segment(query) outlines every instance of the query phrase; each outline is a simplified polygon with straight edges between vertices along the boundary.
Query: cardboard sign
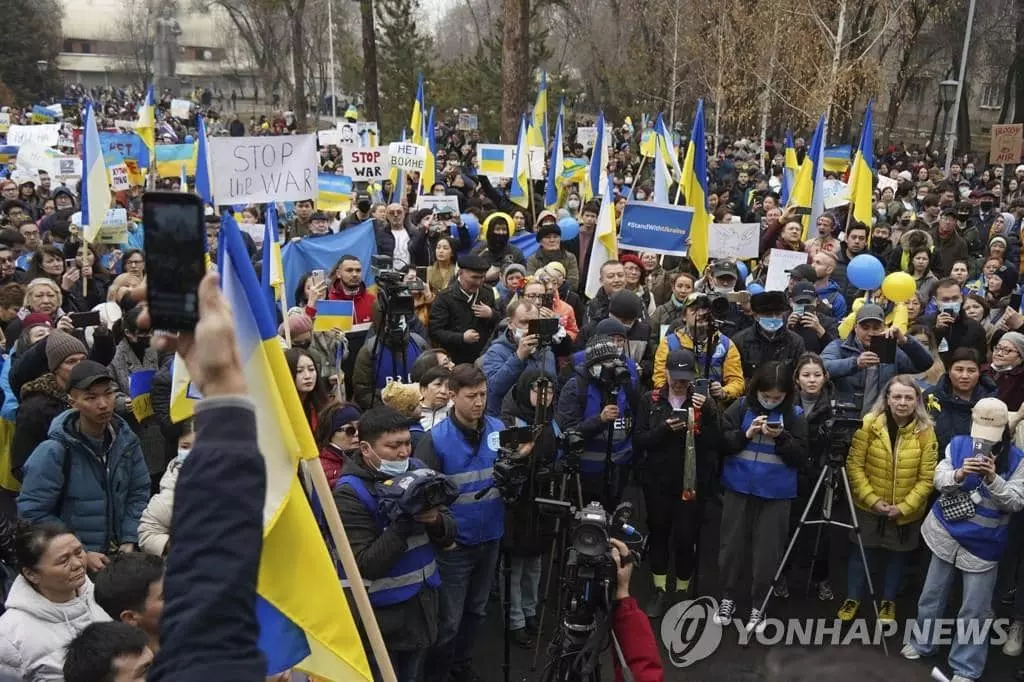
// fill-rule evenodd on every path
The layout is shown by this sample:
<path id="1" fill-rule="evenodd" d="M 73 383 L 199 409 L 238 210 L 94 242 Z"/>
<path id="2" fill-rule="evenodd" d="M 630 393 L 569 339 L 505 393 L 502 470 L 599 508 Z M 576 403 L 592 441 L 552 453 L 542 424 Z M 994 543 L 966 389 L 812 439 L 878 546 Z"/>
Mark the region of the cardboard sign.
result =
<path id="1" fill-rule="evenodd" d="M 401 170 L 420 172 L 424 170 L 426 157 L 426 150 L 423 146 L 414 144 L 410 142 L 396 142 L 389 145 L 388 152 L 390 159 L 390 165 Z"/>
<path id="2" fill-rule="evenodd" d="M 1024 139 L 1024 124 L 992 125 L 991 134 L 990 153 L 989 164 L 1003 165 L 1019 163 L 1022 157 L 1022 139 Z"/>
<path id="3" fill-rule="evenodd" d="M 211 174 L 214 182 L 213 193 L 219 204 L 263 203 L 314 199 L 317 193 L 317 165 L 316 136 L 310 135 L 253 137 L 215 137 L 210 139 Z"/>
<path id="4" fill-rule="evenodd" d="M 113 166 L 109 170 L 111 188 L 115 191 L 126 191 L 130 189 L 131 185 L 129 179 L 129 172 L 127 167 L 124 163 Z"/>
<path id="5" fill-rule="evenodd" d="M 478 115 L 466 113 L 460 113 L 458 120 L 457 129 L 462 130 L 476 130 L 479 128 L 478 119 Z"/>
<path id="6" fill-rule="evenodd" d="M 390 167 L 388 151 L 389 147 L 356 147 L 344 146 L 342 150 L 342 162 L 345 173 L 355 181 L 380 181 L 388 177 Z"/>
<path id="7" fill-rule="evenodd" d="M 44 147 L 53 147 L 59 143 L 60 131 L 60 124 L 44 124 L 42 125 L 10 125 L 7 134 L 7 144 L 21 146 L 34 143 Z"/>
<path id="8" fill-rule="evenodd" d="M 760 223 L 713 223 L 709 229 L 709 258 L 735 258 L 740 259 L 757 258 L 759 253 Z"/>
<path id="9" fill-rule="evenodd" d="M 800 265 L 807 264 L 808 260 L 807 252 L 799 251 L 793 251 L 773 248 L 770 252 L 769 266 L 764 287 L 766 291 L 786 291 L 790 280 L 789 271 Z"/>
<path id="10" fill-rule="evenodd" d="M 180 119 L 189 119 L 191 116 L 191 103 L 189 100 L 177 99 L 172 99 L 170 110 L 173 117 Z"/>
<path id="11" fill-rule="evenodd" d="M 417 201 L 416 209 L 421 209 L 426 208 L 431 210 L 435 213 L 449 213 L 453 215 L 459 214 L 459 206 L 458 197 L 453 195 L 438 196 L 430 195 L 420 195 Z"/>
<path id="12" fill-rule="evenodd" d="M 128 242 L 128 221 L 126 208 L 116 208 L 114 209 L 109 209 L 96 239 L 96 243 L 113 244 L 123 244 Z M 76 214 L 79 216 L 80 223 L 80 214 Z"/>
<path id="13" fill-rule="evenodd" d="M 341 146 L 341 134 L 339 130 L 335 129 L 329 129 L 327 130 L 322 130 L 317 133 L 319 147 L 337 146 Z"/>

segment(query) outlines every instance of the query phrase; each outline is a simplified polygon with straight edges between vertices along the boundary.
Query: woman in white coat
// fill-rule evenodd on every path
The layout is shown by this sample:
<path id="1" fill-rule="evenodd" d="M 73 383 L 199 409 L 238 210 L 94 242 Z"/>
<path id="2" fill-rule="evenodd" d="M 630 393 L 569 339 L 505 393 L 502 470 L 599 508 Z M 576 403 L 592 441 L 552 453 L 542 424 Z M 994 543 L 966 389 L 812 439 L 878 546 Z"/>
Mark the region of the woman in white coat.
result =
<path id="1" fill-rule="evenodd" d="M 193 419 L 188 419 L 176 425 L 179 429 L 177 448 L 177 455 L 170 463 L 161 479 L 159 492 L 151 498 L 140 519 L 138 530 L 140 550 L 158 556 L 166 556 L 169 549 L 174 493 L 180 469 L 191 450 L 195 439 L 194 424 Z"/>
<path id="2" fill-rule="evenodd" d="M 0 673 L 13 675 L 30 682 L 63 681 L 63 663 L 66 646 L 89 624 L 112 620 L 94 600 L 93 585 L 86 576 L 86 553 L 78 539 L 60 524 L 42 523 L 19 529 L 15 543 L 15 548 L 20 571 L 12 586 L 5 603 L 6 610 L 0 618 Z"/>

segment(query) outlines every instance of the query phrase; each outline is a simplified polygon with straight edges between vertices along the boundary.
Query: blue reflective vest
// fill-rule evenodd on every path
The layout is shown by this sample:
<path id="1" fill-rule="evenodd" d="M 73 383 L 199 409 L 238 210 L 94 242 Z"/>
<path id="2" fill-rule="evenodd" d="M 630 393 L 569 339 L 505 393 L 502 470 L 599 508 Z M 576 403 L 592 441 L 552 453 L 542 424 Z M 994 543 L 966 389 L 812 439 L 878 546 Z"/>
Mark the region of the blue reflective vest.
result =
<path id="1" fill-rule="evenodd" d="M 789 466 L 775 453 L 775 439 L 760 433 L 755 440 L 749 440 L 741 452 L 725 458 L 722 471 L 722 483 L 724 487 L 735 492 L 766 499 L 794 499 L 797 494 L 797 469 Z M 745 433 L 757 414 L 750 409 L 746 409 L 741 424 L 741 429 Z M 776 409 L 768 413 L 769 420 L 776 421 L 782 417 L 782 413 Z M 803 411 L 797 405 L 794 409 L 794 415 L 798 415 Z"/>
<path id="2" fill-rule="evenodd" d="M 717 344 L 711 359 L 709 376 L 703 377 L 706 365 L 706 353 L 694 351 L 696 360 L 696 370 L 699 378 L 707 378 L 709 382 L 714 381 L 724 384 L 723 366 L 732 342 L 727 336 L 719 334 Z M 666 334 L 666 339 L 669 352 L 683 348 L 682 344 L 677 333 Z"/>
<path id="3" fill-rule="evenodd" d="M 612 438 L 612 463 L 624 466 L 631 461 L 633 452 L 631 436 L 633 416 L 630 412 L 630 408 L 626 390 L 619 390 L 616 399 L 620 417 L 613 423 Z M 581 473 L 588 474 L 604 473 L 607 454 L 608 436 L 607 425 L 598 434 L 585 441 L 580 467 Z M 596 417 L 601 412 L 604 395 L 602 390 L 597 383 L 577 374 L 577 384 L 586 382 L 586 401 L 582 417 L 583 421 Z M 639 382 L 635 362 L 630 361 L 626 363 L 634 387 Z"/>
<path id="4" fill-rule="evenodd" d="M 440 578 L 436 564 L 436 550 L 424 531 L 418 535 L 407 537 L 407 549 L 384 577 L 373 580 L 364 580 L 371 604 L 376 607 L 383 607 L 405 602 L 418 594 L 424 585 L 434 588 L 440 587 Z M 389 521 L 379 513 L 376 492 L 368 488 L 364 480 L 355 475 L 343 475 L 337 482 L 335 489 L 346 484 L 353 490 L 373 518 L 382 534 Z M 423 468 L 424 464 L 414 459 L 410 461 L 410 469 Z M 350 587 L 339 562 L 343 587 Z"/>
<path id="5" fill-rule="evenodd" d="M 977 474 L 968 474 L 961 485 L 962 490 L 975 491 L 980 495 L 980 501 L 975 501 L 975 515 L 967 519 L 952 521 L 946 519 L 938 502 L 933 505 L 932 512 L 943 527 L 962 547 L 975 556 L 985 561 L 999 561 L 1006 548 L 1008 537 L 1008 526 L 1012 513 L 999 509 L 992 500 L 990 492 Z M 970 436 L 960 435 L 953 438 L 949 445 L 949 457 L 951 466 L 955 469 L 960 468 L 965 460 L 971 457 L 973 452 L 973 441 Z M 1008 454 L 1009 466 L 1007 472 L 1000 472 L 1006 479 L 1013 475 L 1024 457 L 1024 452 L 1012 445 Z"/>
<path id="6" fill-rule="evenodd" d="M 404 364 L 400 353 L 395 352 L 390 346 L 382 342 L 377 345 L 376 356 L 372 358 L 373 365 L 376 372 L 376 390 L 382 390 L 390 383 L 394 381 L 405 383 L 411 383 L 411 369 L 415 361 L 421 354 L 426 346 L 422 339 L 416 334 L 410 334 L 406 350 Z M 370 338 L 365 342 L 373 349 L 374 340 Z"/>
<path id="7" fill-rule="evenodd" d="M 497 488 L 492 487 L 477 500 L 476 493 L 493 485 L 493 467 L 498 455 L 499 433 L 504 427 L 501 421 L 496 418 L 485 415 L 480 443 L 474 450 L 450 417 L 434 426 L 427 434 L 432 439 L 434 450 L 440 464 L 440 471 L 459 487 L 460 496 L 450 508 L 457 524 L 457 543 L 464 545 L 476 545 L 501 538 L 503 534 L 505 508 Z"/>

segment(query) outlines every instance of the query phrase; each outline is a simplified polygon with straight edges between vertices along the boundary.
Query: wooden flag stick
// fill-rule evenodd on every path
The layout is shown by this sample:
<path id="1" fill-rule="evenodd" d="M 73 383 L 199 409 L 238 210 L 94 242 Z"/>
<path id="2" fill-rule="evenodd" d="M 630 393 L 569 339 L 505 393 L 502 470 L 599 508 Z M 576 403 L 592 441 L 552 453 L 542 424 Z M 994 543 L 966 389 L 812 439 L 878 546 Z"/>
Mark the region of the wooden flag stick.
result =
<path id="1" fill-rule="evenodd" d="M 84 227 L 83 232 L 79 235 L 82 241 L 80 252 L 80 260 L 79 269 L 82 285 L 82 293 L 84 299 L 87 295 L 87 279 L 84 273 L 84 267 L 87 261 L 88 252 L 88 246 L 84 237 Z"/>
<path id="2" fill-rule="evenodd" d="M 315 491 L 322 505 L 331 536 L 338 553 L 364 628 L 370 643 L 372 651 L 384 682 L 396 682 L 396 677 L 381 633 L 345 531 L 320 459 L 316 458 L 304 460 L 305 470 L 311 479 Z"/>

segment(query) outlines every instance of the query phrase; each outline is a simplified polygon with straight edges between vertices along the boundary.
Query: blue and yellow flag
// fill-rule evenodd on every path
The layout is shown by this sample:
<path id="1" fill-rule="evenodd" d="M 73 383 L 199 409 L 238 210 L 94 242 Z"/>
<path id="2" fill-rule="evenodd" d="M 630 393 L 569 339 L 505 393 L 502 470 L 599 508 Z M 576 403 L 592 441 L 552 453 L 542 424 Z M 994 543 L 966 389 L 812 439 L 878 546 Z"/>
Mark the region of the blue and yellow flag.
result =
<path id="1" fill-rule="evenodd" d="M 430 194 L 436 178 L 436 159 L 437 147 L 435 137 L 435 123 L 434 121 L 435 109 L 432 105 L 429 111 L 425 128 L 425 142 L 426 149 L 424 169 L 422 173 L 421 183 L 421 194 Z"/>
<path id="2" fill-rule="evenodd" d="M 478 160 L 478 170 L 480 174 L 501 176 L 504 174 L 505 162 L 505 156 L 503 148 L 499 147 L 481 147 L 479 151 Z"/>
<path id="3" fill-rule="evenodd" d="M 424 119 L 425 107 L 423 74 L 419 72 L 417 91 L 412 110 L 410 122 L 411 140 L 414 144 L 424 145 Z"/>
<path id="4" fill-rule="evenodd" d="M 668 129 L 664 121 L 660 111 L 655 122 L 654 128 L 655 132 L 661 141 L 661 148 L 660 153 L 663 160 L 666 164 L 672 178 L 678 179 L 681 174 L 677 149 L 673 141 L 673 136 Z"/>
<path id="5" fill-rule="evenodd" d="M 170 145 L 162 144 L 155 147 L 156 169 L 159 177 L 177 178 L 179 175 L 183 165 L 187 175 L 195 176 L 197 165 L 197 146 L 194 142 L 187 144 Z"/>
<path id="6" fill-rule="evenodd" d="M 526 119 L 524 114 L 521 120 L 511 182 L 509 189 L 509 200 L 513 203 L 529 210 L 531 200 L 530 193 L 530 160 Z"/>
<path id="7" fill-rule="evenodd" d="M 814 199 L 816 176 L 818 170 L 824 171 L 821 167 L 825 119 L 823 114 L 819 119 L 810 147 L 805 155 L 804 161 L 800 164 L 789 199 L 788 205 L 806 208 L 812 208 Z M 805 216 L 803 220 L 804 226 L 804 232 L 802 238 L 806 240 L 811 221 Z"/>
<path id="8" fill-rule="evenodd" d="M 151 392 L 155 369 L 143 369 L 130 373 L 128 392 L 132 403 L 131 408 L 136 420 L 140 423 L 154 414 Z"/>
<path id="9" fill-rule="evenodd" d="M 281 247 L 279 239 L 279 223 L 276 205 L 271 203 L 266 206 L 262 252 L 261 285 L 270 303 L 271 307 L 276 309 L 276 302 L 282 300 L 282 296 L 286 293 L 283 287 L 284 282 L 283 267 L 281 259 Z"/>
<path id="10" fill-rule="evenodd" d="M 853 217 L 858 221 L 870 227 L 872 223 L 873 213 L 873 169 L 874 165 L 873 148 L 873 102 L 869 100 L 865 113 L 859 145 L 854 161 L 848 184 L 849 188 L 849 197 L 852 203 Z"/>
<path id="11" fill-rule="evenodd" d="M 563 137 L 564 115 L 563 108 L 560 103 L 554 136 L 554 141 L 550 157 L 545 194 L 545 208 L 549 210 L 556 210 L 561 203 L 562 187 L 561 177 L 564 164 Z"/>
<path id="12" fill-rule="evenodd" d="M 320 172 L 318 176 L 318 194 L 316 202 L 316 207 L 324 211 L 330 211 L 347 212 L 351 207 L 353 187 L 352 179 L 348 176 Z"/>
<path id="13" fill-rule="evenodd" d="M 542 70 L 538 92 L 528 131 L 528 147 L 546 149 L 548 137 L 547 120 L 547 82 L 546 71 Z"/>
<path id="14" fill-rule="evenodd" d="M 607 176 L 607 169 L 608 157 L 605 139 L 605 120 L 602 110 L 598 116 L 596 124 L 596 137 L 594 147 L 591 155 L 588 182 L 583 190 L 583 199 L 587 201 L 596 196 L 604 196 L 603 183 Z"/>
<path id="15" fill-rule="evenodd" d="M 354 323 L 354 303 L 350 300 L 318 300 L 315 305 L 316 311 L 314 322 L 314 331 L 328 331 L 335 328 L 345 331 L 351 331 Z"/>
<path id="16" fill-rule="evenodd" d="M 154 89 L 152 83 L 148 88 L 144 102 L 138 107 L 138 120 L 135 130 L 137 134 L 143 142 L 149 153 L 146 160 L 154 158 L 155 154 L 155 138 L 156 116 Z M 142 168 L 146 168 L 149 166 L 143 165 Z"/>
<path id="17" fill-rule="evenodd" d="M 794 187 L 795 178 L 798 168 L 796 152 L 795 146 L 793 141 L 792 132 L 787 130 L 783 149 L 784 163 L 780 180 L 779 201 L 780 206 L 787 206 Z"/>
<path id="18" fill-rule="evenodd" d="M 356 256 L 363 265 L 363 280 L 368 289 L 373 290 L 375 280 L 372 270 L 369 266 L 376 251 L 376 243 L 373 220 L 369 219 L 360 224 L 333 235 L 324 236 L 313 239 L 303 239 L 285 244 L 282 249 L 282 260 L 285 284 L 288 291 L 295 291 L 303 275 L 315 269 L 321 269 L 325 271 L 329 280 L 334 267 L 342 254 L 350 254 Z"/>
<path id="19" fill-rule="evenodd" d="M 239 230 L 233 221 L 224 221 L 220 236 L 224 243 L 220 268 L 223 291 L 234 318 L 243 371 L 257 415 L 259 449 L 266 463 L 267 485 L 264 512 L 264 539 L 258 575 L 256 614 L 260 624 L 260 645 L 268 663 L 267 675 L 275 675 L 293 667 L 328 681 L 371 680 L 371 673 L 358 631 L 332 561 L 297 473 L 300 460 L 318 458 L 318 451 L 277 336 L 277 328 L 272 311 L 268 309 Z"/>
<path id="20" fill-rule="evenodd" d="M 210 172 L 210 163 L 206 125 L 203 116 L 197 114 L 198 126 L 197 136 L 195 182 L 195 191 L 207 205 L 215 205 L 212 187 L 212 180 Z"/>
<path id="21" fill-rule="evenodd" d="M 709 231 L 711 219 L 708 201 L 707 174 L 707 158 L 703 99 L 699 99 L 689 143 L 681 174 L 680 189 L 685 197 L 685 205 L 694 209 L 694 214 L 691 224 L 689 258 L 702 273 L 709 259 Z"/>
<path id="22" fill-rule="evenodd" d="M 850 145 L 847 144 L 824 148 L 824 170 L 831 173 L 842 174 L 846 172 L 851 166 L 851 161 L 852 149 Z"/>

